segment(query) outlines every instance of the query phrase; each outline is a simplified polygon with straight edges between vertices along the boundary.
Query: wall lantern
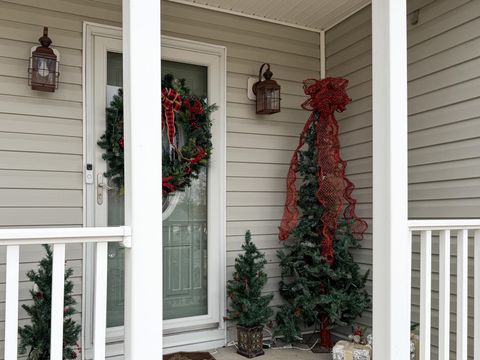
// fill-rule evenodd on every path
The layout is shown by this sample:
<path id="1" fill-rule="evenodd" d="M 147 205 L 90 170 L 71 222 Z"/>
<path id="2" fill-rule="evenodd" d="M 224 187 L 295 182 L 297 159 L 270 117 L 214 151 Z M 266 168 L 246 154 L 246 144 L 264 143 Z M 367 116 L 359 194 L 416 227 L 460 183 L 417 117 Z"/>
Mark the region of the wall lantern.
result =
<path id="1" fill-rule="evenodd" d="M 28 80 L 29 84 L 33 90 L 48 92 L 53 92 L 58 88 L 59 68 L 59 54 L 57 50 L 50 48 L 52 41 L 48 36 L 48 27 L 44 27 L 43 36 L 39 40 L 41 46 L 35 47 L 32 48 L 28 73 Z"/>
<path id="2" fill-rule="evenodd" d="M 280 87 L 277 82 L 271 79 L 273 74 L 270 70 L 270 64 L 264 63 L 261 67 L 259 73 L 259 77 L 258 81 L 254 84 L 252 88 L 253 92 L 256 96 L 256 114 L 272 114 L 280 112 Z M 266 65 L 267 67 L 265 72 L 262 71 Z M 266 80 L 262 80 L 262 74 L 265 79 Z"/>

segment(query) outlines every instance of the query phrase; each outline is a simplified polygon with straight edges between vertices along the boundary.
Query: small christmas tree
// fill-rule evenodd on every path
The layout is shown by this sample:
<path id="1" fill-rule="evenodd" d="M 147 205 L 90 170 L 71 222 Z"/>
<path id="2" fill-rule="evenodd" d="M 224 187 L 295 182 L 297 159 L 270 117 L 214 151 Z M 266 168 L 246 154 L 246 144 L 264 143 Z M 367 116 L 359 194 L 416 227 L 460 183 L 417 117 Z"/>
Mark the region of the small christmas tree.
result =
<path id="1" fill-rule="evenodd" d="M 274 294 L 265 295 L 261 296 L 261 291 L 267 281 L 267 275 L 263 270 L 264 266 L 267 262 L 263 253 L 259 252 L 256 246 L 252 241 L 250 230 L 245 233 L 245 243 L 241 246 L 244 253 L 238 256 L 235 261 L 235 271 L 233 275 L 233 279 L 228 281 L 227 286 L 227 294 L 231 301 L 231 309 L 227 310 L 229 320 L 237 321 L 238 325 L 249 328 L 265 325 L 273 313 L 272 309 L 268 306 Z"/>
<path id="2" fill-rule="evenodd" d="M 33 301 L 33 305 L 22 305 L 23 308 L 31 318 L 31 324 L 19 328 L 20 342 L 19 346 L 21 355 L 27 353 L 27 360 L 50 360 L 51 309 L 53 253 L 49 245 L 44 245 L 46 255 L 40 262 L 38 270 L 30 270 L 27 274 L 28 279 L 34 283 L 34 288 L 30 290 Z M 77 312 L 73 305 L 77 304 L 72 295 L 73 289 L 73 284 L 70 279 L 73 273 L 73 268 L 67 268 L 65 272 L 64 295 L 63 352 L 63 359 L 76 359 L 79 346 L 77 342 L 81 328 L 71 317 Z"/>

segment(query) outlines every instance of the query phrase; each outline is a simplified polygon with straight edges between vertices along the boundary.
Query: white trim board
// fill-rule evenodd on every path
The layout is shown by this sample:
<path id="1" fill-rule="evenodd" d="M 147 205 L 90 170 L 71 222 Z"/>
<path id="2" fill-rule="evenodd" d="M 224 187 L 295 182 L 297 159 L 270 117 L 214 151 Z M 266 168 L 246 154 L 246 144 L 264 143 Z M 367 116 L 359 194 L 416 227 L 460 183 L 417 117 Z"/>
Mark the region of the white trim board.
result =
<path id="1" fill-rule="evenodd" d="M 326 77 L 326 42 L 325 31 L 321 31 L 319 35 L 320 39 L 320 76 L 322 79 Z"/>
<path id="2" fill-rule="evenodd" d="M 85 179 L 85 171 L 87 162 L 93 159 L 92 148 L 88 146 L 87 142 L 93 137 L 93 134 L 87 134 L 88 128 L 92 128 L 88 121 L 93 121 L 94 111 L 93 107 L 87 104 L 93 104 L 94 88 L 94 84 L 89 81 L 93 78 L 94 52 L 94 36 L 108 37 L 119 40 L 122 38 L 122 29 L 118 27 L 88 22 L 84 22 L 83 27 L 83 58 L 82 62 L 83 90 L 83 227 L 95 227 L 94 211 L 87 212 L 87 209 L 93 209 L 94 205 L 91 194 L 94 189 L 92 184 L 88 189 Z M 93 246 L 83 246 L 83 257 L 82 266 L 83 270 L 82 277 L 85 281 L 82 281 L 82 346 L 85 351 L 82 351 L 82 359 L 86 359 L 90 352 L 89 348 L 93 341 L 93 288 L 94 270 L 93 266 L 94 252 Z M 87 278 L 90 283 L 87 285 Z"/>

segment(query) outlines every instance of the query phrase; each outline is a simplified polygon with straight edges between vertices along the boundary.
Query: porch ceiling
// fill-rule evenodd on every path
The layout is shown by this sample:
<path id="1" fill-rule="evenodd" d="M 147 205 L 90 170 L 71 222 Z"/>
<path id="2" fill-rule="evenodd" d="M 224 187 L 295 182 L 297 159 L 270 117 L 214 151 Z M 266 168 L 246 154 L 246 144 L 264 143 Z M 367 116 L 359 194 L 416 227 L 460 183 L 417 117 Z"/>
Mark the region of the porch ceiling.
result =
<path id="1" fill-rule="evenodd" d="M 252 17 L 261 20 L 279 23 L 290 26 L 315 31 L 320 31 L 325 30 L 336 24 L 360 9 L 370 3 L 370 0 L 167 0 L 169 1 L 201 7 L 223 12 L 233 13 L 242 16 Z"/>

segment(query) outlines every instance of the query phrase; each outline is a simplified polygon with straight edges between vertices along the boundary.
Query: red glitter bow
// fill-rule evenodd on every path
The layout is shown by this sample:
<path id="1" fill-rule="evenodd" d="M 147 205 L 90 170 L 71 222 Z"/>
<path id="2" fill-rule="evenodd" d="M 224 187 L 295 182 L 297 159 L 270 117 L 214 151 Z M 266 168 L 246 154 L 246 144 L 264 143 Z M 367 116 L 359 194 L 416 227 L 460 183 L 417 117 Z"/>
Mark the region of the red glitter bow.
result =
<path id="1" fill-rule="evenodd" d="M 333 242 L 338 224 L 338 219 L 342 210 L 353 235 L 361 239 L 367 228 L 367 224 L 356 216 L 355 210 L 356 200 L 351 197 L 354 186 L 345 176 L 346 162 L 340 158 L 340 148 L 338 136 L 338 125 L 334 116 L 335 111 L 341 112 L 345 110 L 347 104 L 351 101 L 346 92 L 348 80 L 340 78 L 327 78 L 322 80 L 309 79 L 304 81 L 304 92 L 311 97 L 302 104 L 302 108 L 313 111 L 300 136 L 300 140 L 292 158 L 287 178 L 287 195 L 283 217 L 279 230 L 279 240 L 287 240 L 291 231 L 298 225 L 299 213 L 297 205 L 298 196 L 296 186 L 298 162 L 300 150 L 304 145 L 309 128 L 314 124 L 316 133 L 317 167 L 318 189 L 316 195 L 319 202 L 324 208 L 321 219 L 322 225 L 321 233 L 322 237 L 322 256 L 330 263 L 334 262 Z M 347 205 L 344 209 L 345 201 Z"/>
<path id="2" fill-rule="evenodd" d="M 182 104 L 181 96 L 173 89 L 169 88 L 169 89 L 164 88 L 162 91 L 162 104 L 163 108 L 164 120 L 162 124 L 162 131 L 166 125 L 167 129 L 167 133 L 169 144 L 173 145 L 175 134 L 174 113 L 179 110 Z"/>

